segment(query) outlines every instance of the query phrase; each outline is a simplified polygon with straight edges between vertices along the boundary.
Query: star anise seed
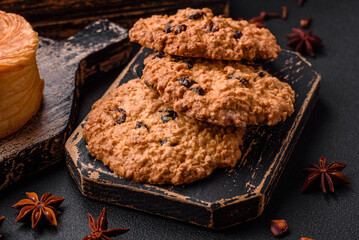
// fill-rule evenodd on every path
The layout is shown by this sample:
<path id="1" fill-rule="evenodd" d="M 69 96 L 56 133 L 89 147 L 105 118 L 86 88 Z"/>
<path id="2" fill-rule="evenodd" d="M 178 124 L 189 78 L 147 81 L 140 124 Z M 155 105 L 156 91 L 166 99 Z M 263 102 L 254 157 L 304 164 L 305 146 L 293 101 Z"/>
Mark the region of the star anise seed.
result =
<path id="1" fill-rule="evenodd" d="M 286 20 L 288 16 L 288 11 L 287 6 L 282 6 L 281 9 L 282 19 Z"/>
<path id="2" fill-rule="evenodd" d="M 271 220 L 271 231 L 274 235 L 278 237 L 283 235 L 288 229 L 288 226 L 286 221 L 284 220 Z"/>
<path id="3" fill-rule="evenodd" d="M 3 217 L 2 215 L 0 218 L 0 227 L 1 227 L 5 219 L 4 215 Z M 0 238 L 2 238 L 2 236 L 0 233 Z"/>
<path id="4" fill-rule="evenodd" d="M 256 17 L 252 17 L 254 18 L 249 19 L 249 23 L 255 24 L 258 28 L 265 28 L 266 26 L 263 22 L 264 19 L 262 17 L 258 16 Z"/>
<path id="5" fill-rule="evenodd" d="M 27 192 L 26 195 L 29 198 L 20 200 L 19 202 L 12 206 L 20 211 L 18 216 L 15 222 L 20 222 L 18 221 L 25 222 L 31 215 L 31 227 L 34 228 L 39 224 L 43 215 L 48 222 L 49 222 L 51 226 L 57 226 L 56 215 L 60 215 L 58 214 L 62 213 L 55 209 L 61 205 L 64 200 L 63 197 L 52 196 L 51 192 L 43 194 L 40 201 L 37 194 L 33 192 Z"/>
<path id="6" fill-rule="evenodd" d="M 301 29 L 297 28 L 292 28 L 293 32 L 285 35 L 288 39 L 287 45 L 290 46 L 295 47 L 296 52 L 301 52 L 305 51 L 308 54 L 313 57 L 315 57 L 314 50 L 315 49 L 323 46 L 323 44 L 320 38 L 314 35 L 313 34 L 311 30 L 304 32 Z"/>
<path id="7" fill-rule="evenodd" d="M 279 18 L 282 16 L 278 13 L 272 12 L 268 12 L 262 11 L 259 16 L 254 17 L 248 20 L 248 22 L 254 24 L 259 28 L 264 28 L 267 26 L 262 22 L 265 20 L 273 18 Z M 241 20 L 242 20 L 242 18 L 238 19 Z"/>
<path id="8" fill-rule="evenodd" d="M 344 174 L 340 172 L 348 165 L 344 163 L 334 162 L 328 165 L 327 164 L 326 160 L 323 156 L 319 158 L 319 166 L 310 162 L 309 164 L 312 168 L 304 168 L 303 171 L 309 173 L 310 173 L 305 182 L 303 187 L 302 187 L 301 191 L 305 191 L 315 186 L 320 182 L 320 186 L 323 192 L 327 194 L 327 186 L 331 192 L 334 192 L 334 184 L 343 184 L 350 183 L 350 180 L 346 178 Z"/>
<path id="9" fill-rule="evenodd" d="M 272 12 L 267 12 L 263 11 L 260 13 L 260 17 L 264 20 L 272 18 L 279 18 L 282 16 L 278 13 Z"/>
<path id="10" fill-rule="evenodd" d="M 96 223 L 95 218 L 89 213 L 88 212 L 89 220 L 89 225 L 93 233 L 83 238 L 83 240 L 111 240 L 110 236 L 111 237 L 115 237 L 125 233 L 131 229 L 129 228 L 122 228 L 108 229 L 108 222 L 107 217 L 106 210 L 104 207 Z"/>
<path id="11" fill-rule="evenodd" d="M 308 18 L 301 19 L 300 22 L 300 26 L 303 28 L 308 28 L 312 20 L 312 18 L 310 17 L 306 17 Z"/>

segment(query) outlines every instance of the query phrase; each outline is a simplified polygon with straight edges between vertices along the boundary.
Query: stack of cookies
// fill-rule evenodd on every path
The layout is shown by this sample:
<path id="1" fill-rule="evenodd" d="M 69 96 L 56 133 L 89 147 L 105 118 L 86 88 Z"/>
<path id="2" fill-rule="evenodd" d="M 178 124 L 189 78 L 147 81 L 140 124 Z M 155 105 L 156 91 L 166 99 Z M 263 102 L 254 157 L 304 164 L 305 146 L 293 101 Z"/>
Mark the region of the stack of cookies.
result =
<path id="1" fill-rule="evenodd" d="M 267 124 L 274 125 L 284 120 L 294 112 L 294 93 L 289 85 L 272 76 L 259 65 L 252 62 L 253 58 L 276 59 L 280 51 L 275 38 L 267 29 L 260 29 L 244 20 L 238 21 L 222 17 L 215 17 L 210 9 L 196 9 L 186 8 L 171 16 L 156 16 L 138 20 L 130 31 L 130 40 L 157 51 L 145 59 L 142 78 L 132 80 L 122 85 L 94 104 L 84 127 L 84 135 L 89 152 L 121 177 L 134 181 L 155 184 L 183 184 L 192 182 L 210 175 L 214 169 L 226 167 L 233 168 L 241 156 L 242 139 L 247 125 Z"/>

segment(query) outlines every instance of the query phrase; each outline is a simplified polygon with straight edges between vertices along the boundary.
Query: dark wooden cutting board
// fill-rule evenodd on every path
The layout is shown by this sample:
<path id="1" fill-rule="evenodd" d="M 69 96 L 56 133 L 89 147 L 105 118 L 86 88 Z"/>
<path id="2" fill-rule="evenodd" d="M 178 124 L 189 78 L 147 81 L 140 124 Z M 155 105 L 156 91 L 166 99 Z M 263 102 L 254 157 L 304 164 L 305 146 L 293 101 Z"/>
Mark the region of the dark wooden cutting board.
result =
<path id="1" fill-rule="evenodd" d="M 80 87 L 89 77 L 101 72 L 106 72 L 115 67 L 126 64 L 130 60 L 131 48 L 127 30 L 107 20 L 98 20 L 68 39 L 59 42 L 41 37 L 37 53 L 37 61 L 41 78 L 45 80 L 42 105 L 38 113 L 25 126 L 15 133 L 5 138 L 0 140 L 0 190 L 24 178 L 48 167 L 58 162 L 64 158 L 64 145 L 65 141 L 73 129 L 78 107 L 77 101 L 80 94 Z"/>
<path id="2" fill-rule="evenodd" d="M 263 211 L 287 162 L 318 97 L 321 77 L 312 69 L 311 64 L 298 54 L 284 49 L 276 61 L 263 61 L 264 68 L 275 76 L 291 85 L 295 92 L 295 113 L 284 122 L 272 127 L 262 125 L 249 127 L 244 138 L 243 155 L 233 170 L 216 169 L 211 176 L 193 183 L 181 186 L 140 184 L 121 179 L 99 161 L 95 161 L 86 148 L 86 143 L 83 138 L 82 131 L 86 118 L 77 128 L 66 143 L 67 164 L 70 171 L 81 192 L 87 197 L 160 215 L 215 229 L 219 229 L 231 226 L 258 217 Z M 153 51 L 143 47 L 108 90 L 105 95 L 118 86 L 142 75 L 144 58 Z"/>

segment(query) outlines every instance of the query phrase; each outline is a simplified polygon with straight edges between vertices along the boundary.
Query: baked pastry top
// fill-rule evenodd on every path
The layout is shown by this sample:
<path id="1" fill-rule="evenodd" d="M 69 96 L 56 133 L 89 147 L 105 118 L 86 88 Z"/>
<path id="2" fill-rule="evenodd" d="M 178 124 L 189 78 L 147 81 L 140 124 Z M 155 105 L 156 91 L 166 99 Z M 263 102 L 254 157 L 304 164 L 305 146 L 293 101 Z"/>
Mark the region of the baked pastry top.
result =
<path id="1" fill-rule="evenodd" d="M 130 40 L 138 43 L 146 47 L 174 55 L 189 57 L 202 57 L 211 59 L 228 60 L 252 59 L 256 58 L 267 59 L 276 59 L 281 48 L 276 43 L 276 39 L 272 33 L 267 29 L 263 28 L 259 28 L 245 20 L 236 21 L 230 18 L 226 18 L 219 16 L 214 16 L 211 10 L 207 8 L 199 9 L 186 8 L 178 10 L 177 14 L 169 16 L 155 15 L 145 19 L 139 19 L 129 32 Z"/>
<path id="2" fill-rule="evenodd" d="M 134 79 L 113 90 L 110 94 L 100 99 L 93 105 L 83 130 L 83 136 L 87 143 L 87 148 L 91 155 L 102 161 L 107 166 L 121 177 L 137 182 L 142 182 L 154 184 L 180 184 L 189 183 L 208 176 L 216 167 L 234 167 L 241 156 L 242 137 L 245 130 L 240 128 L 216 126 L 187 117 L 174 112 L 170 106 L 162 102 L 157 91 L 148 87 L 139 79 Z"/>
<path id="3" fill-rule="evenodd" d="M 32 28 L 30 24 L 22 17 L 16 14 L 8 13 L 0 11 L 0 138 L 7 136 L 18 130 L 29 120 L 34 116 L 40 107 L 44 83 L 40 78 L 36 62 L 36 49 L 38 42 L 38 38 L 37 34 Z"/>
<path id="4" fill-rule="evenodd" d="M 268 125 L 274 125 L 281 121 L 283 121 L 294 112 L 294 92 L 288 84 L 271 75 L 260 66 L 247 63 L 248 65 L 238 61 L 222 61 L 197 58 L 186 58 L 167 55 L 161 52 L 156 52 L 145 59 L 144 64 L 146 65 L 143 71 L 142 80 L 149 86 L 159 91 L 162 101 L 171 105 L 175 111 L 196 119 L 218 125 L 226 126 L 233 125 L 239 127 L 244 127 L 249 124 L 253 124 L 264 123 Z"/>

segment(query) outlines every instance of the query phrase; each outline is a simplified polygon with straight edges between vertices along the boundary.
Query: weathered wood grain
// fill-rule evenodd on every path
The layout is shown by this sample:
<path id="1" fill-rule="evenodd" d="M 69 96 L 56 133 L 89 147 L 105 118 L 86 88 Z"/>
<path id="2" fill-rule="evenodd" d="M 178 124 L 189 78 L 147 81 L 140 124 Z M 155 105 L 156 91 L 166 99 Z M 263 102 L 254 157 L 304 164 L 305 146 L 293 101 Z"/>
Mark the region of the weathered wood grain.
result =
<path id="1" fill-rule="evenodd" d="M 68 0 L 64 1 L 42 0 L 2 0 L 0 3 L 0 9 L 7 12 L 13 12 L 21 15 L 27 19 L 42 36 L 57 39 L 63 39 L 71 36 L 91 22 L 101 18 L 106 18 L 129 29 L 139 18 L 152 16 L 154 14 L 174 14 L 178 9 L 187 7 L 200 8 L 206 7 L 210 8 L 217 14 L 228 13 L 228 0 L 173 0 L 159 1 L 151 0 L 147 1 L 141 0 L 109 0 L 105 1 L 91 0 Z"/>
<path id="2" fill-rule="evenodd" d="M 303 57 L 294 52 L 283 50 L 276 61 L 266 61 L 262 62 L 265 68 L 276 77 L 290 84 L 295 91 L 295 113 L 284 122 L 272 127 L 261 125 L 248 128 L 244 140 L 243 155 L 234 169 L 229 171 L 221 169 L 217 170 L 209 177 L 187 185 L 182 186 L 139 184 L 118 177 L 100 161 L 96 161 L 88 152 L 86 148 L 86 143 L 82 136 L 82 131 L 86 118 L 78 127 L 66 142 L 67 165 L 81 192 L 88 197 L 159 215 L 168 217 L 215 229 L 225 228 L 257 217 L 262 213 L 286 164 L 315 103 L 318 97 L 319 91 L 320 77 Z M 108 90 L 105 95 L 118 86 L 134 78 L 141 77 L 143 67 L 143 59 L 153 51 L 143 47 Z"/>
<path id="3" fill-rule="evenodd" d="M 63 159 L 64 155 L 64 146 L 65 140 L 72 131 L 77 111 L 77 100 L 79 96 L 79 87 L 88 77 L 100 72 L 105 72 L 113 68 L 127 63 L 130 57 L 131 51 L 127 30 L 107 20 L 100 20 L 93 23 L 77 34 L 66 40 L 58 42 L 50 39 L 41 38 L 37 54 L 37 60 L 41 78 L 45 80 L 45 85 L 42 105 L 38 114 L 19 131 L 6 138 L 0 140 L 0 190 L 19 180 L 54 164 Z"/>

